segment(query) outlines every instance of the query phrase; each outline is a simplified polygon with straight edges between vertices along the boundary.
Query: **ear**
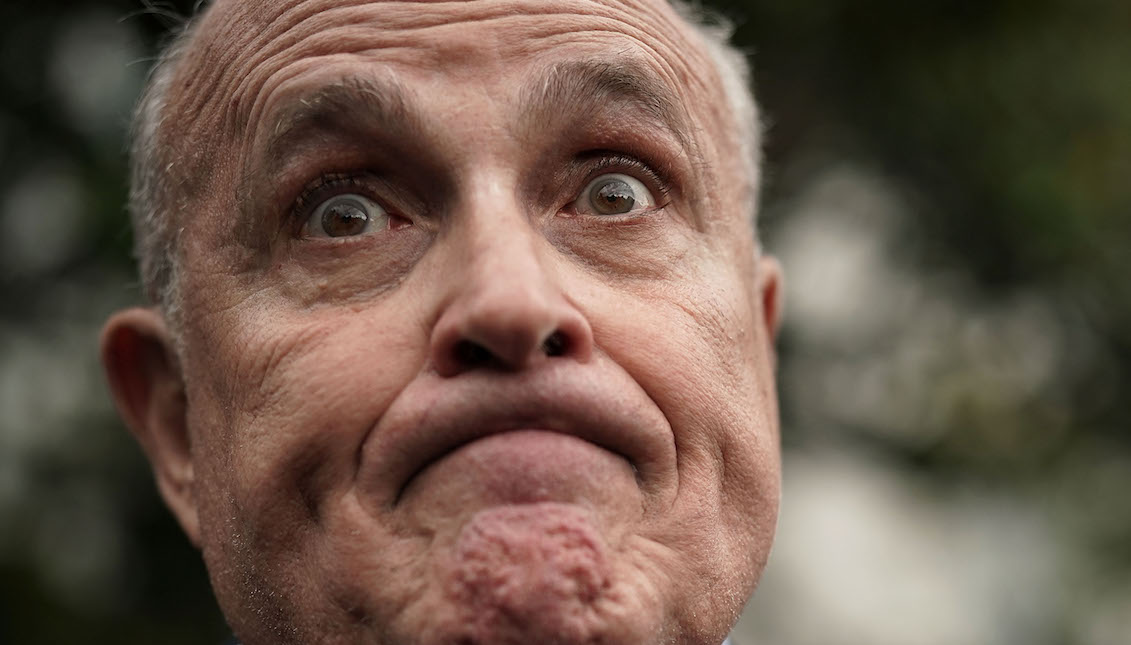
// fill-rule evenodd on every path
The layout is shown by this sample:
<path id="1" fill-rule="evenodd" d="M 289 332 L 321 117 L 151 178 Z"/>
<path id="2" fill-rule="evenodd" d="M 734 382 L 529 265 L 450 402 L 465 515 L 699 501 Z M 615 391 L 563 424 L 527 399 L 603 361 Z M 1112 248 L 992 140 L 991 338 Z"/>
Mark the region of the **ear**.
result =
<path id="1" fill-rule="evenodd" d="M 776 258 L 767 255 L 763 255 L 758 257 L 757 266 L 757 287 L 760 300 L 764 326 L 767 331 L 767 336 L 770 341 L 776 338 L 780 328 L 783 304 L 783 274 L 781 266 Z"/>
<path id="2" fill-rule="evenodd" d="M 105 324 L 101 337 L 101 356 L 104 369 L 118 412 L 142 447 L 152 465 L 160 494 L 194 545 L 199 546 L 199 525 L 194 490 L 194 472 L 186 417 L 187 407 L 183 377 L 171 335 L 161 313 L 154 308 L 133 308 L 115 314 Z"/>

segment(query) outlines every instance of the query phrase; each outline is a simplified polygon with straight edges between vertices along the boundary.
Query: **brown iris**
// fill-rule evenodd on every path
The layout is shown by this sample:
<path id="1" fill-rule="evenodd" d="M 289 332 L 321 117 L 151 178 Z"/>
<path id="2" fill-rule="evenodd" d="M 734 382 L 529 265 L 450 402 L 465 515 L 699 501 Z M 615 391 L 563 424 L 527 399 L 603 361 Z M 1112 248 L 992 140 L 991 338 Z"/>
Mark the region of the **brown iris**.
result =
<path id="1" fill-rule="evenodd" d="M 321 226 L 326 235 L 333 237 L 355 236 L 365 232 L 370 220 L 364 204 L 349 197 L 335 199 L 332 203 L 326 206 L 321 217 Z"/>
<path id="2" fill-rule="evenodd" d="M 634 190 L 627 182 L 614 177 L 608 179 L 603 183 L 592 193 L 591 204 L 595 212 L 604 215 L 612 215 L 628 213 L 632 210 L 636 202 Z"/>

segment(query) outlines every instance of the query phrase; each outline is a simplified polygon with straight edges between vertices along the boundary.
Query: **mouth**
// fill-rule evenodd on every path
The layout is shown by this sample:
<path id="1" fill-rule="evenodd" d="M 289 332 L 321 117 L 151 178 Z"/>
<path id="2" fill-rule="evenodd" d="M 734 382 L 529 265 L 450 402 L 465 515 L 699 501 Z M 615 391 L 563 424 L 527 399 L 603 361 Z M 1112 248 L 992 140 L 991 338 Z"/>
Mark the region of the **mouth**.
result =
<path id="1" fill-rule="evenodd" d="M 602 496 L 598 486 L 629 483 L 638 490 L 665 484 L 665 473 L 674 473 L 674 439 L 663 415 L 654 406 L 644 405 L 632 392 L 576 370 L 545 370 L 521 375 L 489 373 L 463 375 L 459 380 L 425 376 L 406 387 L 373 429 L 360 450 L 359 480 L 367 495 L 387 509 L 394 509 L 432 488 L 465 501 L 474 496 L 509 503 L 568 500 L 589 495 Z"/>
<path id="2" fill-rule="evenodd" d="M 573 435 L 552 430 L 521 428 L 490 433 L 462 444 L 427 462 L 410 475 L 398 492 L 395 504 L 399 505 L 410 499 L 440 492 L 447 498 L 467 498 L 501 504 L 531 504 L 545 502 L 591 503 L 604 495 L 602 489 L 614 486 L 613 480 L 638 486 L 637 471 L 630 460 L 623 455 Z"/>

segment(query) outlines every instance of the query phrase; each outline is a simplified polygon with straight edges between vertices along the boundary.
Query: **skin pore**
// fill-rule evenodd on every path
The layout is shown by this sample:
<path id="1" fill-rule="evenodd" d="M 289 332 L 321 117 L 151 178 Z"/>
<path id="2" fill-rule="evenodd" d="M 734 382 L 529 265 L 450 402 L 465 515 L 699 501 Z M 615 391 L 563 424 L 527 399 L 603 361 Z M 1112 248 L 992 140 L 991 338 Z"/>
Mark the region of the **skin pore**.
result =
<path id="1" fill-rule="evenodd" d="M 722 641 L 759 577 L 772 541 L 779 495 L 778 425 L 773 373 L 779 270 L 752 240 L 745 169 L 720 81 L 693 30 L 662 0 L 412 2 L 219 0 L 202 16 L 170 88 L 163 139 L 177 164 L 181 314 L 174 329 L 156 308 L 117 313 L 104 330 L 103 354 L 119 409 L 152 460 L 161 492 L 204 558 L 220 605 L 244 645 L 355 643 L 439 645 L 545 643 L 717 644 Z"/>

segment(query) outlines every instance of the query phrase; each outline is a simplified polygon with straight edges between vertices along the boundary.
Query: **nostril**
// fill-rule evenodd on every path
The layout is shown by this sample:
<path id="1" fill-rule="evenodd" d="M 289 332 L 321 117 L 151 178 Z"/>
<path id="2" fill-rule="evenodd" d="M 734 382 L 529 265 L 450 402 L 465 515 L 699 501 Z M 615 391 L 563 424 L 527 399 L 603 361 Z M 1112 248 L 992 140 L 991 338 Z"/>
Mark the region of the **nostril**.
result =
<path id="1" fill-rule="evenodd" d="M 543 342 L 542 347 L 544 354 L 549 357 L 555 357 L 564 355 L 567 350 L 567 338 L 560 332 L 554 332 Z"/>
<path id="2" fill-rule="evenodd" d="M 485 365 L 493 359 L 492 355 L 490 351 L 478 343 L 468 340 L 463 340 L 458 342 L 454 350 L 455 355 L 458 361 L 463 365 L 469 367 L 473 367 Z"/>

